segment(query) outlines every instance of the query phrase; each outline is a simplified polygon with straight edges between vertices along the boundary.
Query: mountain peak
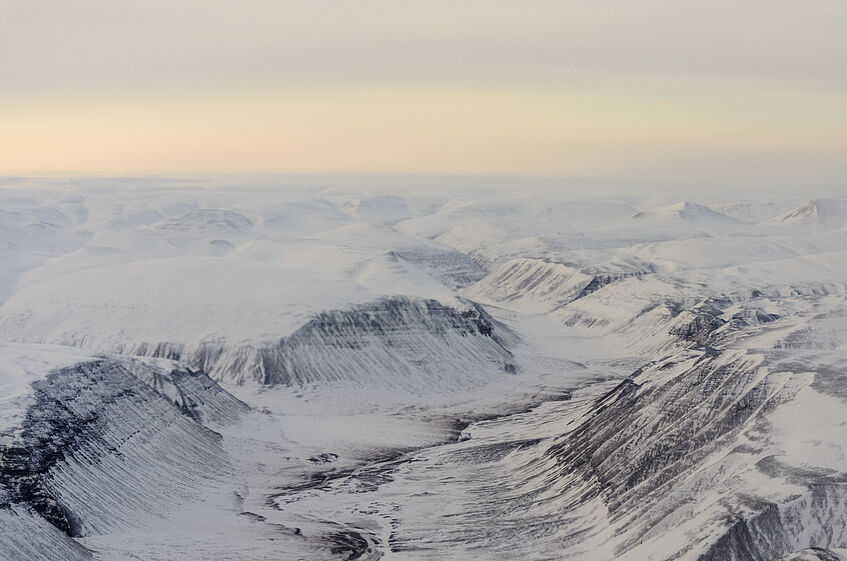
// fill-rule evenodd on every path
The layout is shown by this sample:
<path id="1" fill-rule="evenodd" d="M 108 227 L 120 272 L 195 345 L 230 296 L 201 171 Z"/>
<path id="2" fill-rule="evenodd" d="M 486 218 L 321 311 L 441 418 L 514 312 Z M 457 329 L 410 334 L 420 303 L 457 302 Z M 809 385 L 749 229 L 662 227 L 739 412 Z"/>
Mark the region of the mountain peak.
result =
<path id="1" fill-rule="evenodd" d="M 704 221 L 717 221 L 729 223 L 739 223 L 740 221 L 699 203 L 684 200 L 674 204 L 659 208 L 654 211 L 641 211 L 633 215 L 633 219 L 651 215 L 662 215 L 693 222 Z"/>
<path id="2" fill-rule="evenodd" d="M 843 201 L 832 199 L 814 198 L 806 203 L 782 215 L 775 218 L 774 222 L 785 224 L 828 226 L 841 226 L 847 223 L 847 204 Z"/>

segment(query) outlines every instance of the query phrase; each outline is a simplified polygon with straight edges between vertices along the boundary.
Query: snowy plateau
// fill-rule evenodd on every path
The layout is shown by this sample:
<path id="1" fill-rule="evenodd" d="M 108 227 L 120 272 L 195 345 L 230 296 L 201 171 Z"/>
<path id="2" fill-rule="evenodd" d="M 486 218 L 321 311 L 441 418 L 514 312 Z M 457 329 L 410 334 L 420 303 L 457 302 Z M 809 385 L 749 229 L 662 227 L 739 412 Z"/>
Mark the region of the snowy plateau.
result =
<path id="1" fill-rule="evenodd" d="M 373 183 L 365 177 L 339 183 L 291 179 L 2 179 L 0 199 L 0 561 L 405 560 L 839 561 L 847 559 L 847 202 L 835 199 L 682 200 L 664 195 L 618 197 L 441 182 Z"/>

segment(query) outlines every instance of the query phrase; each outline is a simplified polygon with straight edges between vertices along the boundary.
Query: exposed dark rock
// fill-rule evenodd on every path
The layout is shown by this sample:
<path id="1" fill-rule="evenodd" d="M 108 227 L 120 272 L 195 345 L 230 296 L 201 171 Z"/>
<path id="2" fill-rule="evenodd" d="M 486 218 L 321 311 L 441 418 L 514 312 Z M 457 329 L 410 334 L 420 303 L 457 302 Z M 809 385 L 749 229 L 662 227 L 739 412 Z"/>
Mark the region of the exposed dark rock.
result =
<path id="1" fill-rule="evenodd" d="M 841 484 L 812 485 L 808 493 L 784 505 L 770 505 L 757 515 L 748 519 L 739 519 L 704 555 L 700 556 L 699 561 L 768 561 L 779 559 L 796 561 L 805 560 L 837 561 L 841 559 L 827 549 L 847 547 L 847 485 Z"/>
<path id="2" fill-rule="evenodd" d="M 186 391 L 167 398 L 125 368 L 122 362 L 104 359 L 56 370 L 33 384 L 34 403 L 29 408 L 15 441 L 3 450 L 0 483 L 5 490 L 5 505 L 26 505 L 67 535 L 76 536 L 97 533 L 113 526 L 132 525 L 132 517 L 146 512 L 154 512 L 164 504 L 192 494 L 202 484 L 227 475 L 228 465 L 220 446 L 220 436 L 194 421 L 198 410 L 208 411 L 221 418 L 237 416 L 245 406 L 226 393 L 210 392 L 206 397 L 194 383 L 201 379 L 192 373 L 176 376 L 174 385 Z"/>
<path id="3" fill-rule="evenodd" d="M 670 330 L 670 334 L 674 335 L 686 341 L 702 346 L 708 346 L 714 342 L 714 332 L 718 329 L 725 325 L 728 322 L 720 317 L 723 313 L 721 309 L 709 305 L 705 305 L 689 311 L 690 317 L 687 321 L 675 325 Z"/>
<path id="4" fill-rule="evenodd" d="M 326 537 L 331 544 L 330 552 L 337 555 L 345 555 L 345 561 L 354 561 L 362 558 L 368 553 L 373 551 L 369 542 L 360 532 L 350 530 L 333 533 Z"/>
<path id="5" fill-rule="evenodd" d="M 575 300 L 582 298 L 612 283 L 629 278 L 638 277 L 655 272 L 655 268 L 651 263 L 642 270 L 613 273 L 596 273 L 588 284 L 584 286 L 574 299 Z"/>
<path id="6" fill-rule="evenodd" d="M 450 349 L 463 346 L 462 357 L 456 356 L 455 362 L 478 358 L 478 365 L 488 365 L 502 372 L 515 373 L 516 368 L 505 345 L 512 336 L 504 326 L 500 325 L 480 306 L 474 303 L 467 303 L 467 308 L 461 311 L 432 300 L 416 300 L 403 297 L 395 297 L 347 310 L 322 312 L 274 347 L 261 350 L 261 382 L 270 385 L 293 385 L 355 379 L 361 373 L 364 377 L 368 370 L 384 371 L 402 385 L 407 376 L 417 377 L 449 367 Z M 390 387 L 392 381 L 389 377 L 385 383 Z"/>
<path id="7" fill-rule="evenodd" d="M 612 521 L 622 518 L 637 519 L 644 532 L 666 515 L 658 508 L 666 495 L 675 492 L 672 482 L 715 450 L 732 443 L 736 434 L 755 416 L 765 413 L 792 396 L 788 387 L 777 389 L 765 379 L 757 379 L 755 361 L 743 355 L 728 361 L 718 351 L 688 354 L 687 359 L 697 359 L 689 369 L 667 379 L 661 360 L 638 372 L 597 401 L 594 411 L 578 428 L 548 450 L 547 454 L 557 459 L 562 473 L 588 482 L 583 500 L 596 496 L 606 504 Z M 634 537 L 621 545 L 622 552 L 637 544 L 638 529 L 631 532 Z M 662 383 L 651 382 L 655 375 Z M 677 362 L 687 358 L 676 355 Z M 735 532 L 744 532 L 740 526 Z M 725 559 L 718 556 L 709 559 Z"/>

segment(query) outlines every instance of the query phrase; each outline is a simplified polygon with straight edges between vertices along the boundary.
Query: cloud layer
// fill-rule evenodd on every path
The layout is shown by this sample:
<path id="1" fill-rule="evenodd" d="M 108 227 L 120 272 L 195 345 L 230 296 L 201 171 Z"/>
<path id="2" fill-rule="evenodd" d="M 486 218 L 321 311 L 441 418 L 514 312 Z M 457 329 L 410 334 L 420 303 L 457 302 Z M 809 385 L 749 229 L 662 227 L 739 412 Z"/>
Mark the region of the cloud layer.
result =
<path id="1" fill-rule="evenodd" d="M 85 172 L 222 171 L 336 172 L 363 171 L 514 173 L 673 180 L 713 172 L 715 181 L 808 181 L 831 184 L 843 176 L 847 109 L 847 5 L 841 0 L 777 1 L 739 0 L 547 1 L 318 1 L 256 0 L 240 3 L 218 0 L 7 0 L 0 5 L 0 119 L 0 174 L 71 169 Z"/>

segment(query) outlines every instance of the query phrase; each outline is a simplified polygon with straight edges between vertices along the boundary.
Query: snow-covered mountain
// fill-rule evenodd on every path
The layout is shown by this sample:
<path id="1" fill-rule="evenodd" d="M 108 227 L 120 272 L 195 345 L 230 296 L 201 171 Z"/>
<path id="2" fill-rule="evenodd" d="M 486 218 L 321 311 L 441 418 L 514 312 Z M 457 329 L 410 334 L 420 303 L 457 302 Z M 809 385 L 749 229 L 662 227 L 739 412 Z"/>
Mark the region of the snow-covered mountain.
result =
<path id="1" fill-rule="evenodd" d="M 515 337 L 477 305 L 457 303 L 457 307 L 446 306 L 434 300 L 414 300 L 404 297 L 393 297 L 349 309 L 322 312 L 286 337 L 273 344 L 231 347 L 209 343 L 190 349 L 179 349 L 164 345 L 131 350 L 132 354 L 173 358 L 209 372 L 214 378 L 237 383 L 256 381 L 264 385 L 307 386 L 332 383 L 384 390 L 398 389 L 411 394 L 462 391 L 516 370 L 506 343 Z"/>
<path id="2" fill-rule="evenodd" d="M 739 220 L 752 223 L 760 223 L 776 217 L 785 213 L 797 206 L 798 201 L 792 200 L 746 200 L 715 204 L 710 207 L 719 212 L 726 215 Z"/>
<path id="3" fill-rule="evenodd" d="M 632 218 L 643 220 L 647 218 L 659 218 L 672 219 L 696 223 L 713 223 L 727 225 L 739 223 L 736 219 L 698 203 L 687 201 L 683 201 L 678 203 L 661 208 L 641 211 L 635 213 Z"/>
<path id="4" fill-rule="evenodd" d="M 822 199 L 816 198 L 771 220 L 778 224 L 814 227 L 825 229 L 835 229 L 847 226 L 847 202 L 833 199 Z"/>
<path id="5" fill-rule="evenodd" d="M 106 534 L 146 525 L 151 518 L 166 517 L 169 510 L 203 496 L 211 486 L 224 484 L 232 468 L 221 446 L 221 436 L 207 427 L 235 422 L 250 409 L 227 393 L 203 374 L 125 359 L 88 357 L 65 353 L 66 365 L 49 370 L 36 362 L 45 354 L 50 364 L 55 364 L 57 350 L 36 345 L 3 345 L 3 379 L 17 380 L 21 371 L 9 373 L 8 367 L 18 365 L 29 379 L 28 391 L 17 394 L 16 401 L 25 403 L 23 416 L 3 428 L 4 443 L 0 481 L 2 485 L 1 515 L 11 520 L 2 529 L 6 548 L 4 559 L 46 559 L 64 549 L 71 559 L 92 557 L 67 538 Z"/>
<path id="6" fill-rule="evenodd" d="M 153 179 L 23 180 L 0 187 L 0 560 L 382 559 L 761 560 L 847 559 L 847 392 L 847 209 L 837 200 L 749 200 L 670 204 L 658 196 L 617 200 L 516 189 L 481 190 L 434 182 L 420 187 L 362 187 L 363 179 L 330 185 L 288 179 L 184 180 Z"/>

